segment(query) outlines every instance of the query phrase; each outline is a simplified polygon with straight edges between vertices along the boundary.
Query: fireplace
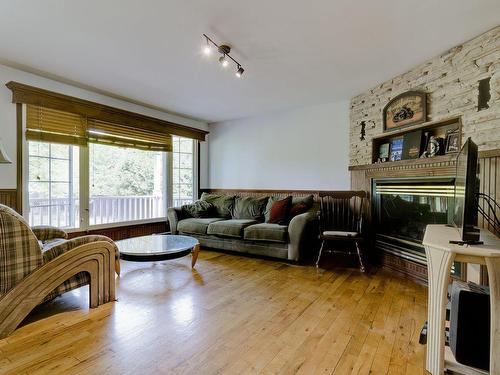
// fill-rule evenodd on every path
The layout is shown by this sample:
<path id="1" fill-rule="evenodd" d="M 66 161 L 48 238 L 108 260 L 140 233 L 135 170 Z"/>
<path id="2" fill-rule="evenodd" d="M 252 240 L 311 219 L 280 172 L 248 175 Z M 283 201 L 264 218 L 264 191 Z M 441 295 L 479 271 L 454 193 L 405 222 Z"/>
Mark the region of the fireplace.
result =
<path id="1" fill-rule="evenodd" d="M 423 178 L 388 179 L 384 178 L 373 180 L 372 193 L 373 199 L 372 214 L 375 232 L 375 246 L 378 250 L 424 265 L 426 264 L 425 250 L 422 244 L 425 229 L 428 224 L 450 224 L 453 210 L 454 178 L 439 178 L 427 177 Z M 456 277 L 460 277 L 460 267 L 454 267 L 454 273 Z"/>

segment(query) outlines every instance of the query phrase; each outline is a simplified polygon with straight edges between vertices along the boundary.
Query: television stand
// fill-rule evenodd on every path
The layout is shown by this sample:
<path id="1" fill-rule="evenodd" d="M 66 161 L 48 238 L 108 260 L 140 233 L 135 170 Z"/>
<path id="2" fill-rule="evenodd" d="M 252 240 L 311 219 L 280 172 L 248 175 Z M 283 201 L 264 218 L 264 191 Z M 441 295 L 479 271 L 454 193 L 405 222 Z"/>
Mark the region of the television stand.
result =
<path id="1" fill-rule="evenodd" d="M 428 330 L 426 354 L 426 369 L 433 375 L 442 375 L 445 369 L 461 374 L 489 374 L 487 372 L 458 363 L 449 348 L 445 348 L 445 321 L 446 315 L 447 293 L 450 276 L 451 267 L 454 261 L 486 265 L 490 284 L 491 327 L 490 342 L 490 364 L 489 375 L 500 375 L 500 240 L 487 231 L 481 231 L 481 236 L 484 241 L 482 245 L 475 244 L 467 246 L 460 246 L 449 241 L 460 241 L 458 231 L 445 225 L 428 225 L 425 232 L 423 243 L 426 252 L 428 267 Z"/>

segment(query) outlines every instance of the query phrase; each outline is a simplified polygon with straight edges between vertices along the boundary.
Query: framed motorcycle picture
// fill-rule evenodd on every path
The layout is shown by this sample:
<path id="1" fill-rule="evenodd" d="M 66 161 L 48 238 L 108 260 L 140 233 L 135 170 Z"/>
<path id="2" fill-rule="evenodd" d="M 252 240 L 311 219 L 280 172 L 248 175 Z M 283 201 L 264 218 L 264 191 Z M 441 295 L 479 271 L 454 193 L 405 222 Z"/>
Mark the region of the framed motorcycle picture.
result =
<path id="1" fill-rule="evenodd" d="M 426 93 L 418 91 L 408 91 L 397 96 L 390 101 L 383 109 L 383 122 L 384 132 L 388 131 L 392 131 L 400 128 L 425 122 L 427 115 L 427 106 Z"/>

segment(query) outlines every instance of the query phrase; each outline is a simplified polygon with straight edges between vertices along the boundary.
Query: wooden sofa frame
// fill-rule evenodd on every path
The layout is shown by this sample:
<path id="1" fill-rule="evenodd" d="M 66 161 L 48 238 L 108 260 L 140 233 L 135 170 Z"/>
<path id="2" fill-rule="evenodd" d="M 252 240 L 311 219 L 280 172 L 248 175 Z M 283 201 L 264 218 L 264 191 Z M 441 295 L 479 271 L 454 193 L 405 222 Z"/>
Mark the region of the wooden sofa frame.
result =
<path id="1" fill-rule="evenodd" d="M 115 249 L 111 243 L 104 241 L 97 241 L 73 248 L 60 255 L 36 269 L 0 298 L 0 339 L 9 336 L 34 308 L 42 302 L 44 298 L 65 281 L 81 272 L 87 272 L 89 276 L 89 304 L 91 309 L 103 304 L 115 300 L 115 271 L 119 272 L 115 260 Z"/>

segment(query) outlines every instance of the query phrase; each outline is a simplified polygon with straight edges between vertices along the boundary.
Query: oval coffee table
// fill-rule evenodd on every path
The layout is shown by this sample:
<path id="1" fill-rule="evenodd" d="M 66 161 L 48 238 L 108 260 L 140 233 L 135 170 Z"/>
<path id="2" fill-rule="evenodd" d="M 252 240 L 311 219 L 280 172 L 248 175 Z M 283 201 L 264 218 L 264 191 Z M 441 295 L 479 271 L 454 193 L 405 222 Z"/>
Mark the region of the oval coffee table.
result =
<path id="1" fill-rule="evenodd" d="M 199 241 L 192 237 L 181 235 L 149 235 L 116 241 L 120 254 L 120 258 L 125 260 L 142 262 L 151 261 L 168 260 L 182 257 L 192 253 L 192 267 L 194 267 L 197 260 L 200 249 Z"/>

